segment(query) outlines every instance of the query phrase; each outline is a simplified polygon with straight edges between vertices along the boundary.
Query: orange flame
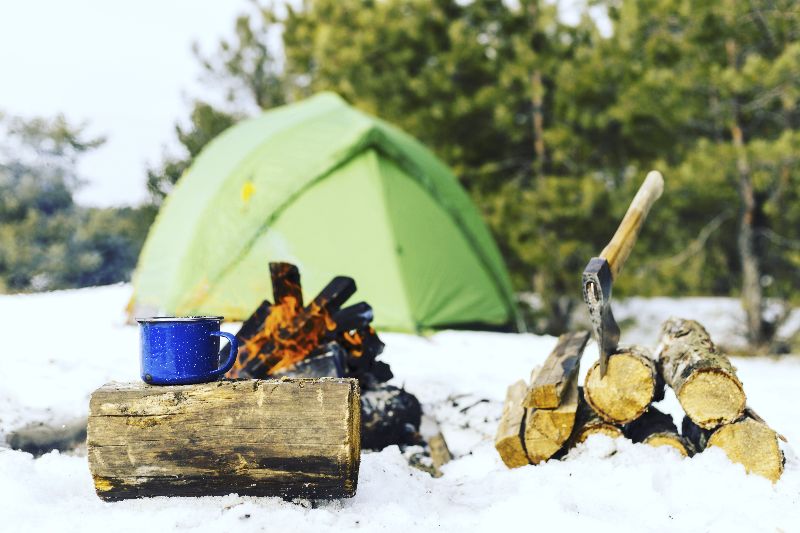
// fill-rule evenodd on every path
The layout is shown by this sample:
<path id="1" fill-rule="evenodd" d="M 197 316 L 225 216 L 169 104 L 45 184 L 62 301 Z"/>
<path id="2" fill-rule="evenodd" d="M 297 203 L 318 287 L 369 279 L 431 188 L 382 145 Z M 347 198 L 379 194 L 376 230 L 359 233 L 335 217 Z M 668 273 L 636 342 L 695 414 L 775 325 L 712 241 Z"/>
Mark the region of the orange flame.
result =
<path id="1" fill-rule="evenodd" d="M 256 334 L 242 342 L 235 365 L 228 374 L 229 377 L 238 377 L 243 369 L 247 369 L 251 373 L 251 369 L 263 367 L 264 375 L 270 375 L 292 366 L 305 358 L 321 345 L 324 337 L 336 330 L 336 324 L 325 307 L 325 302 L 313 302 L 304 309 L 295 297 L 288 295 L 279 303 L 272 306 L 262 326 Z"/>

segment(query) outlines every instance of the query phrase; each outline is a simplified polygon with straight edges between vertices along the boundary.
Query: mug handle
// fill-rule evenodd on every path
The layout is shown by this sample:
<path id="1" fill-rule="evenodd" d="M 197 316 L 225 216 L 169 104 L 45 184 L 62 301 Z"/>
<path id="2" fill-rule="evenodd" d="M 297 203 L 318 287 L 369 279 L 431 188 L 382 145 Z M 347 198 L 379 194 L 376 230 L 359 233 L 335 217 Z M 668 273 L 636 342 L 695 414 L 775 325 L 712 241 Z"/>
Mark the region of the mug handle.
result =
<path id="1" fill-rule="evenodd" d="M 224 337 L 229 341 L 230 345 L 229 355 L 227 360 L 222 367 L 210 372 L 210 376 L 219 376 L 228 372 L 233 366 L 236 360 L 238 353 L 238 342 L 235 337 L 235 336 L 229 333 L 220 331 L 214 331 L 209 334 L 213 336 Z"/>

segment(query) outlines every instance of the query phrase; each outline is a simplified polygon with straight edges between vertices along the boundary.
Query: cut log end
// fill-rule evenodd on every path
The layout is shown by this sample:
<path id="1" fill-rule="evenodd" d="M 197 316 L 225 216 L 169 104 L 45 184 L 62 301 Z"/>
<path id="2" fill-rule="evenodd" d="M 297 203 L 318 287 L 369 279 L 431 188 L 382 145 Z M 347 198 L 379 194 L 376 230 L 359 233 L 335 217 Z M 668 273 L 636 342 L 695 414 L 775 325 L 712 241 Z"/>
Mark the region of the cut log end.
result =
<path id="1" fill-rule="evenodd" d="M 642 442 L 654 447 L 667 446 L 675 449 L 686 458 L 690 455 L 689 447 L 681 437 L 675 433 L 667 432 L 663 432 L 659 433 L 656 433 L 644 439 Z"/>
<path id="2" fill-rule="evenodd" d="M 739 418 L 745 409 L 746 398 L 741 384 L 735 375 L 713 368 L 708 368 L 701 370 L 695 371 L 685 382 L 678 392 L 677 396 L 686 413 L 695 424 L 705 429 L 711 429 L 722 424 L 727 424 Z"/>
<path id="3" fill-rule="evenodd" d="M 630 347 L 609 357 L 606 375 L 602 378 L 598 362 L 594 364 L 587 373 L 585 384 L 585 392 L 586 400 L 601 417 L 608 422 L 619 424 L 629 423 L 643 414 L 653 400 L 657 386 L 656 367 L 647 350 L 640 347 Z"/>
<path id="4" fill-rule="evenodd" d="M 561 448 L 561 444 L 553 441 L 539 431 L 531 424 L 526 424 L 524 435 L 525 447 L 529 461 L 533 464 L 538 464 L 547 460 L 554 456 Z"/>
<path id="5" fill-rule="evenodd" d="M 782 474 L 784 467 L 784 456 L 779 446 L 777 433 L 764 424 L 750 418 L 745 418 L 737 422 L 723 426 L 717 430 L 709 437 L 707 446 L 716 446 L 723 449 L 731 461 L 742 464 L 747 472 L 757 474 L 776 482 Z"/>
<path id="6" fill-rule="evenodd" d="M 662 337 L 659 349 L 659 359 L 665 381 L 671 386 L 688 417 L 702 429 L 712 429 L 717 426 L 735 421 L 742 416 L 745 406 L 746 400 L 743 388 L 729 359 L 717 349 L 705 328 L 696 321 L 672 318 L 662 325 Z"/>
<path id="7" fill-rule="evenodd" d="M 598 434 L 607 436 L 611 438 L 618 438 L 624 436 L 622 430 L 612 424 L 599 421 L 583 426 L 576 436 L 576 442 L 581 443 L 587 440 L 592 435 Z"/>
<path id="8" fill-rule="evenodd" d="M 605 435 L 611 438 L 616 438 L 624 436 L 622 429 L 609 422 L 604 421 L 589 405 L 585 397 L 584 389 L 578 387 L 578 395 L 579 403 L 573 432 L 568 442 L 568 447 L 572 447 L 576 444 L 583 442 L 592 435 L 597 434 Z"/>

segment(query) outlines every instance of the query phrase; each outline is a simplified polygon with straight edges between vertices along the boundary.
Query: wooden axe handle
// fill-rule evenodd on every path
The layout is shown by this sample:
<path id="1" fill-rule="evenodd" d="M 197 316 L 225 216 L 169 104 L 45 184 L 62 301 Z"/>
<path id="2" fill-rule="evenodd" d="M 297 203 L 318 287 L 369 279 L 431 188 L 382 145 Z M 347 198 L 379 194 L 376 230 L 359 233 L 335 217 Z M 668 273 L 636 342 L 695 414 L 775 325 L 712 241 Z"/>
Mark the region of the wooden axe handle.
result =
<path id="1" fill-rule="evenodd" d="M 653 170 L 647 176 L 630 205 L 624 217 L 608 245 L 603 250 L 600 257 L 607 260 L 611 271 L 612 279 L 616 279 L 628 257 L 636 241 L 645 220 L 652 206 L 661 195 L 663 191 L 663 178 L 660 172 Z"/>

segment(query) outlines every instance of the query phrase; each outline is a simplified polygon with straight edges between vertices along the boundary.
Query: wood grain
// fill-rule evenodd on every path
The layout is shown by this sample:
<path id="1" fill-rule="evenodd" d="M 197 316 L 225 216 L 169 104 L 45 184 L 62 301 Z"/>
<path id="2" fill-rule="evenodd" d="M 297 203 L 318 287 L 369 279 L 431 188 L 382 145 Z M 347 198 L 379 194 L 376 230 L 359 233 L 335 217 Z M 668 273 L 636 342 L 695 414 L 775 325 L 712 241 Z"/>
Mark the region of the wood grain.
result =
<path id="1" fill-rule="evenodd" d="M 785 458 L 778 441 L 782 437 L 773 430 L 756 414 L 748 408 L 739 419 L 732 423 L 723 425 L 712 431 L 701 428 L 692 421 L 688 416 L 684 418 L 682 430 L 685 437 L 690 440 L 698 451 L 714 446 L 722 449 L 731 461 L 743 465 L 746 472 L 760 475 L 776 482 L 784 472 Z"/>
<path id="2" fill-rule="evenodd" d="M 599 362 L 590 367 L 585 380 L 584 391 L 587 402 L 604 420 L 616 424 L 627 424 L 639 417 L 646 411 L 652 401 L 657 401 L 663 397 L 664 386 L 660 380 L 655 363 L 649 351 L 641 346 L 630 346 L 620 349 L 609 357 L 607 373 L 601 377 Z"/>
<path id="3" fill-rule="evenodd" d="M 735 369 L 726 356 L 717 349 L 706 330 L 697 321 L 672 318 L 663 324 L 661 343 L 657 352 L 664 379 L 675 392 L 686 414 L 695 424 L 704 429 L 711 429 L 722 424 L 727 424 L 739 418 L 745 409 L 746 397 L 741 383 L 736 374 Z"/>
<path id="4" fill-rule="evenodd" d="M 541 368 L 532 379 L 523 402 L 525 408 L 553 409 L 558 408 L 565 394 L 570 388 L 571 383 L 576 381 L 579 370 L 581 357 L 590 336 L 588 330 L 560 335 L 556 346 L 550 354 Z"/>
<path id="5" fill-rule="evenodd" d="M 495 447 L 504 463 L 510 468 L 516 468 L 529 464 L 523 441 L 522 433 L 524 428 L 525 410 L 521 405 L 526 389 L 524 380 L 520 380 L 508 387 L 502 414 L 495 438 Z"/>
<path id="6" fill-rule="evenodd" d="M 352 497 L 356 491 L 360 459 L 360 404 L 358 382 L 352 379 L 283 379 L 279 380 L 229 380 L 196 385 L 161 387 L 138 383 L 109 383 L 91 394 L 87 439 L 89 463 L 98 496 L 105 500 L 160 496 L 239 495 L 321 498 Z"/>

